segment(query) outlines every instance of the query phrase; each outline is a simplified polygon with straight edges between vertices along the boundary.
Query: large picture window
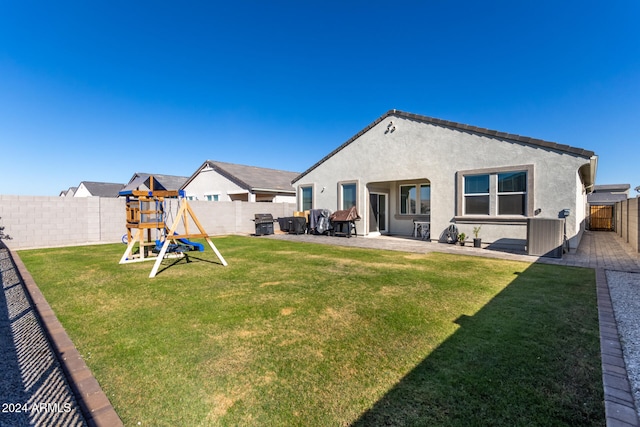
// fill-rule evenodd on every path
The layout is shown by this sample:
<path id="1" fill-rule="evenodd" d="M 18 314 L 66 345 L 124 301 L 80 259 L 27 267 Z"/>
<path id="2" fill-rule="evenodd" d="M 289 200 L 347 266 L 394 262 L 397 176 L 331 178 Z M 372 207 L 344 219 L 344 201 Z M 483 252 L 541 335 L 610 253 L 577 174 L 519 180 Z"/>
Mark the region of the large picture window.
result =
<path id="1" fill-rule="evenodd" d="M 458 194 L 456 212 L 456 216 L 487 216 L 488 219 L 501 216 L 510 217 L 505 220 L 518 220 L 522 218 L 533 216 L 534 212 L 533 202 L 534 178 L 534 165 L 521 165 L 516 166 L 481 169 L 463 171 L 457 172 L 457 182 Z"/>
<path id="2" fill-rule="evenodd" d="M 410 185 L 400 185 L 399 189 L 400 197 L 400 214 L 407 215 L 416 215 L 414 214 L 426 215 L 430 215 L 431 199 L 430 184 L 412 184 Z"/>

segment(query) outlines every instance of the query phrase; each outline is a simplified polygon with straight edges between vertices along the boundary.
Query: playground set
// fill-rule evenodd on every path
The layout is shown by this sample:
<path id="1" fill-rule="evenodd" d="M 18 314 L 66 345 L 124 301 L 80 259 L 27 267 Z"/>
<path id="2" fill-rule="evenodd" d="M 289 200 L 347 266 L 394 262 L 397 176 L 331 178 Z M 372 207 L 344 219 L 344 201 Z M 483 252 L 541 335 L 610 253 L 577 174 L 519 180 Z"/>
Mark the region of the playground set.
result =
<path id="1" fill-rule="evenodd" d="M 149 190 L 124 190 L 120 192 L 120 196 L 126 196 L 126 237 L 127 249 L 120 260 L 120 264 L 155 260 L 154 266 L 148 278 L 155 278 L 163 258 L 183 258 L 188 251 L 204 251 L 204 245 L 190 240 L 196 238 L 204 238 L 224 267 L 227 263 L 207 234 L 185 197 L 184 190 L 167 190 L 151 175 L 144 184 Z M 177 201 L 178 208 L 174 219 L 169 227 L 168 222 L 173 216 L 172 201 Z M 189 216 L 200 233 L 190 233 Z M 176 231 L 181 224 L 180 232 Z"/>

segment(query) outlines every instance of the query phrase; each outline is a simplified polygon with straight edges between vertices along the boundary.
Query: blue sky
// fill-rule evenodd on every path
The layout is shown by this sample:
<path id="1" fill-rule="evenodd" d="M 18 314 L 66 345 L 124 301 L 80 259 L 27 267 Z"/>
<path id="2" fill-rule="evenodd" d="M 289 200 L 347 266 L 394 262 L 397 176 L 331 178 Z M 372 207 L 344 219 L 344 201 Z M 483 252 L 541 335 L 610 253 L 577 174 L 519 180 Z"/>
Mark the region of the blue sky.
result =
<path id="1" fill-rule="evenodd" d="M 20 1 L 0 3 L 0 194 L 54 195 L 83 181 L 127 182 L 135 171 L 189 176 L 207 159 L 302 172 L 391 108 L 589 149 L 599 154 L 598 184 L 640 184 L 639 160 L 640 114 L 640 2 L 636 0 L 606 1 L 367 1 L 242 1 L 232 2 L 94 1 Z"/>

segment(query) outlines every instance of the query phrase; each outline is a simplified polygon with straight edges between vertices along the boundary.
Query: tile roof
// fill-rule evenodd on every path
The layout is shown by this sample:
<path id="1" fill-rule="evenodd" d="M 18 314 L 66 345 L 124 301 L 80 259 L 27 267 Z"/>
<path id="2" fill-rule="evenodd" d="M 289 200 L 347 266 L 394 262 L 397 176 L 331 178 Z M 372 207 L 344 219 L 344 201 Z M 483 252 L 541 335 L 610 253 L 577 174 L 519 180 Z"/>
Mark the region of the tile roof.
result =
<path id="1" fill-rule="evenodd" d="M 190 177 L 159 174 L 155 174 L 136 172 L 130 180 L 128 184 L 123 188 L 123 191 L 139 189 L 140 185 L 145 185 L 148 189 L 148 184 L 147 182 L 150 176 L 153 176 L 155 180 L 161 184 L 166 190 L 178 190 L 186 183 L 189 178 Z"/>
<path id="2" fill-rule="evenodd" d="M 328 159 L 350 144 L 379 123 L 389 117 L 398 117 L 449 128 L 477 134 L 485 136 L 497 138 L 533 146 L 541 147 L 590 159 L 595 152 L 552 142 L 488 129 L 430 117 L 401 111 L 393 109 L 384 114 L 362 130 L 293 180 L 294 183 L 313 170 Z"/>
<path id="3" fill-rule="evenodd" d="M 295 190 L 291 184 L 292 180 L 300 173 L 238 164 L 207 160 L 189 180 L 183 186 L 183 187 L 205 168 L 211 168 L 223 176 L 235 183 L 241 187 L 254 192 L 260 190 L 264 190 L 272 192 L 282 192 L 295 194 Z"/>
<path id="4" fill-rule="evenodd" d="M 120 191 L 124 186 L 124 184 L 114 183 L 96 182 L 86 181 L 82 181 L 80 185 L 84 185 L 89 192 L 92 196 L 109 197 L 117 197 Z"/>

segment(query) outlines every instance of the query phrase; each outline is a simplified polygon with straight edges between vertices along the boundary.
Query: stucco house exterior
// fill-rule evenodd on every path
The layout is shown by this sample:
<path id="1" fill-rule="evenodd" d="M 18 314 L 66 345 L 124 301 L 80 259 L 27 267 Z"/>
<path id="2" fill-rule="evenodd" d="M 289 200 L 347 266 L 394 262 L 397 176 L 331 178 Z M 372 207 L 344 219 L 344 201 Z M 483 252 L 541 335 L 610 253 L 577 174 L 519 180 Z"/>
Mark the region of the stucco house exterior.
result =
<path id="1" fill-rule="evenodd" d="M 188 199 L 193 200 L 224 201 L 269 202 L 278 203 L 296 203 L 295 190 L 291 182 L 299 173 L 252 166 L 206 160 L 186 182 L 181 189 L 185 191 Z"/>
<path id="2" fill-rule="evenodd" d="M 390 110 L 294 179 L 293 184 L 297 191 L 297 206 L 299 210 L 318 209 L 342 210 L 355 205 L 362 218 L 357 233 L 372 236 L 381 234 L 412 235 L 417 220 L 430 225 L 430 239 L 438 239 L 452 223 L 461 231 L 470 236 L 474 227 L 481 226 L 480 236 L 485 244 L 525 246 L 528 218 L 565 218 L 566 235 L 572 248 L 576 248 L 585 227 L 587 195 L 593 188 L 597 166 L 597 156 L 591 151 L 550 142 L 394 110 Z"/>

